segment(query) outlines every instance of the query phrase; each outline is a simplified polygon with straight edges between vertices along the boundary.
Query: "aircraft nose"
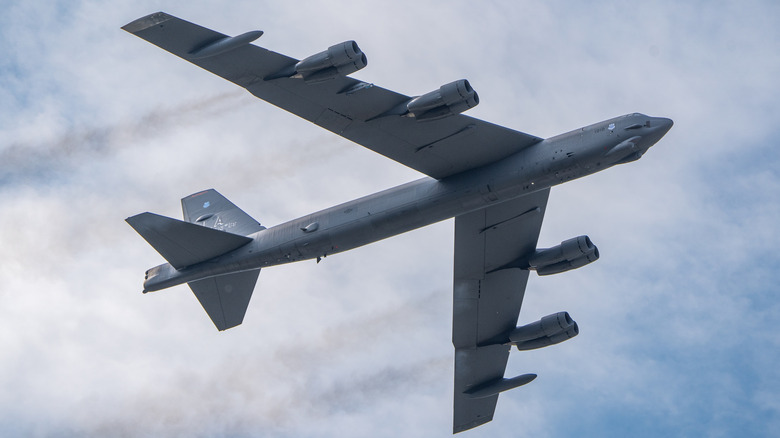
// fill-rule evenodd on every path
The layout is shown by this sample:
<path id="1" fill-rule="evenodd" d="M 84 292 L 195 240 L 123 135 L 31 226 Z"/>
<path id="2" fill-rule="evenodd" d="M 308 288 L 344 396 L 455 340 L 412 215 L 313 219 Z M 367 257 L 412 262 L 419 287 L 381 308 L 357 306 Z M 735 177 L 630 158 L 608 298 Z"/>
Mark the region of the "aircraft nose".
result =
<path id="1" fill-rule="evenodd" d="M 668 132 L 672 127 L 674 123 L 671 119 L 667 118 L 659 117 L 655 117 L 657 118 L 653 118 L 653 122 L 652 125 L 657 127 L 658 131 L 661 132 L 662 136 Z"/>

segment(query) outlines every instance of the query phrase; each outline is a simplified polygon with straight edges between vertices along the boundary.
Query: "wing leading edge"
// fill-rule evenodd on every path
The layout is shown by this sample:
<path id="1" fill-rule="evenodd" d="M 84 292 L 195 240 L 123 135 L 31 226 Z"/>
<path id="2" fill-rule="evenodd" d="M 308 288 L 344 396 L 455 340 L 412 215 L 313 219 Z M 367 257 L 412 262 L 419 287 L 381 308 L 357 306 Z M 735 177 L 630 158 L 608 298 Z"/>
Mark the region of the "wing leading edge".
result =
<path id="1" fill-rule="evenodd" d="M 411 97 L 342 75 L 321 81 L 308 81 L 296 75 L 290 76 L 299 60 L 250 44 L 261 32 L 257 31 L 231 37 L 159 11 L 129 23 L 123 29 L 196 65 L 247 89 L 253 95 L 385 156 L 430 176 L 438 179 L 500 160 L 538 142 L 540 138 L 460 114 L 424 121 L 402 115 L 396 110 L 411 101 Z"/>
<path id="2" fill-rule="evenodd" d="M 510 346 L 505 344 L 508 335 L 516 326 L 529 274 L 529 270 L 516 268 L 500 269 L 516 260 L 535 251 L 549 193 L 548 189 L 495 205 L 455 218 L 454 284 L 453 297 L 453 342 L 455 350 L 454 403 L 453 434 L 470 429 L 492 420 L 499 392 L 530 382 L 536 375 L 528 374 L 511 379 L 504 378 Z"/>

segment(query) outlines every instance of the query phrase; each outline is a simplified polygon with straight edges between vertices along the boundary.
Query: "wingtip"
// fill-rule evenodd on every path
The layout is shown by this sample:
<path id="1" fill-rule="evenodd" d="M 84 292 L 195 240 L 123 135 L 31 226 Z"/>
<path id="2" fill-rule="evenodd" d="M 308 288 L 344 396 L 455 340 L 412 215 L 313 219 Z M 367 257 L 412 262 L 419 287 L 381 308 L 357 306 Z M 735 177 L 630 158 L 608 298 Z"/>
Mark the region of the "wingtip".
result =
<path id="1" fill-rule="evenodd" d="M 130 224 L 132 225 L 132 223 L 140 217 L 152 214 L 148 212 L 142 212 L 144 213 L 139 213 L 132 216 L 126 218 L 125 221 Z"/>
<path id="2" fill-rule="evenodd" d="M 136 33 L 153 26 L 158 25 L 173 18 L 170 14 L 159 11 L 137 19 L 120 28 L 130 33 Z"/>

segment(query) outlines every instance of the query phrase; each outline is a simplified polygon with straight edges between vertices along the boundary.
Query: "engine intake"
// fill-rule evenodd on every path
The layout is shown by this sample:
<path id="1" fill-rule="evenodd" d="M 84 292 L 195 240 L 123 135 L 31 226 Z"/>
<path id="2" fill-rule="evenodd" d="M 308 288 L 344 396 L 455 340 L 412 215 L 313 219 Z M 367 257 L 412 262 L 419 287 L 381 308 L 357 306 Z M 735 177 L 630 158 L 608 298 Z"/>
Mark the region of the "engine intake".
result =
<path id="1" fill-rule="evenodd" d="M 425 94 L 415 98 L 408 102 L 407 109 L 409 114 L 419 120 L 435 120 L 461 113 L 476 106 L 479 102 L 478 96 L 467 80 L 463 79 L 443 85 L 437 90 Z"/>
<path id="2" fill-rule="evenodd" d="M 308 83 L 313 83 L 326 81 L 341 76 L 345 76 L 355 72 L 363 68 L 367 65 L 367 59 L 365 55 L 358 46 L 355 41 L 348 41 L 334 45 L 324 51 L 308 57 L 296 64 L 294 68 L 294 74 L 299 75 Z"/>
<path id="3" fill-rule="evenodd" d="M 599 258 L 598 248 L 592 243 L 588 236 L 580 236 L 562 242 L 560 245 L 551 248 L 543 249 L 538 249 L 529 259 L 528 263 L 530 269 L 535 269 L 538 275 L 549 275 L 563 272 L 578 268 L 593 262 Z"/>
<path id="4" fill-rule="evenodd" d="M 515 345 L 517 349 L 523 351 L 541 348 L 559 343 L 579 335 L 579 329 L 577 324 L 571 318 L 568 312 L 559 312 L 544 317 L 539 321 L 519 327 L 508 334 L 509 344 Z"/>

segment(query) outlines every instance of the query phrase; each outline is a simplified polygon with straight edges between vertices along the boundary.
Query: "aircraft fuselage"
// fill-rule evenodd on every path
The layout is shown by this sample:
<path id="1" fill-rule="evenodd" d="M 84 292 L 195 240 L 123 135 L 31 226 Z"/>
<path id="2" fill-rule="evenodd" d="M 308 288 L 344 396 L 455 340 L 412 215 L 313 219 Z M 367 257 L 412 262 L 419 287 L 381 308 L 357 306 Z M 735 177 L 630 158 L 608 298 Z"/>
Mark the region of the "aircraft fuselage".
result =
<path id="1" fill-rule="evenodd" d="M 307 215 L 253 234 L 251 242 L 227 254 L 178 270 L 167 263 L 150 269 L 144 284 L 144 292 L 154 291 L 205 278 L 333 255 L 415 229 L 588 175 L 615 165 L 638 159 L 671 128 L 673 121 L 635 113 L 607 120 L 544 140 L 500 161 L 438 180 L 427 177 Z"/>

